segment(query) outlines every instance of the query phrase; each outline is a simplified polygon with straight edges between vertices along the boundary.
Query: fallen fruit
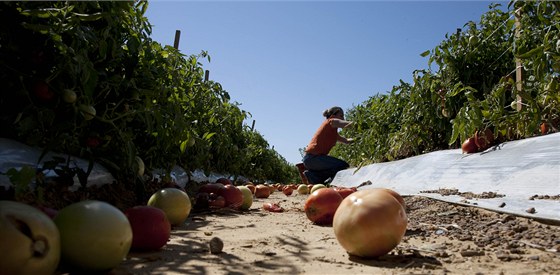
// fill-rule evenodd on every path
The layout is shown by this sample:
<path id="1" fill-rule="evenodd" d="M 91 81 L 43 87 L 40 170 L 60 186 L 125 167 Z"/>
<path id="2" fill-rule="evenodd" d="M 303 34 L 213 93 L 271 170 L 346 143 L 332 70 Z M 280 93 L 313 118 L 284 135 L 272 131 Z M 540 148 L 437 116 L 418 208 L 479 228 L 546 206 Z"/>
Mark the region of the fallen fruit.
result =
<path id="1" fill-rule="evenodd" d="M 542 122 L 540 126 L 541 134 L 544 135 L 548 133 L 549 129 L 548 124 L 546 122 Z"/>
<path id="2" fill-rule="evenodd" d="M 52 219 L 58 214 L 58 210 L 48 207 L 42 206 L 38 206 L 36 207 Z"/>
<path id="3" fill-rule="evenodd" d="M 385 190 L 379 189 L 367 189 L 355 192 L 343 200 L 335 213 L 333 221 L 333 229 L 338 242 L 349 254 L 362 257 L 378 257 L 386 254 L 399 244 L 406 231 L 407 223 L 407 218 L 405 210 L 396 198 L 391 194 Z"/>
<path id="4" fill-rule="evenodd" d="M 304 210 L 309 220 L 316 224 L 321 225 L 332 225 L 333 217 L 339 205 L 343 199 L 338 192 L 331 188 L 320 188 L 312 193 L 305 201 Z"/>
<path id="5" fill-rule="evenodd" d="M 244 185 L 252 192 L 250 193 L 254 194 L 256 189 L 255 186 L 256 185 L 250 184 L 246 184 L 248 185 Z"/>
<path id="6" fill-rule="evenodd" d="M 224 197 L 213 193 L 210 193 L 209 195 L 209 199 L 208 204 L 210 208 L 216 208 L 214 209 L 224 208 L 226 205 L 226 201 Z"/>
<path id="7" fill-rule="evenodd" d="M 492 130 L 491 130 L 487 128 L 483 131 L 477 131 L 475 132 L 474 141 L 477 146 L 479 151 L 483 151 L 487 149 L 493 144 L 494 140 L 494 136 Z"/>
<path id="8" fill-rule="evenodd" d="M 270 188 L 267 186 L 262 184 L 258 184 L 255 188 L 255 197 L 258 198 L 268 198 L 270 195 Z"/>
<path id="9" fill-rule="evenodd" d="M 233 209 L 237 209 L 242 205 L 243 201 L 243 195 L 240 189 L 239 190 L 236 186 L 229 184 L 231 185 L 225 185 L 218 195 L 224 197 L 225 201 L 225 206 Z"/>
<path id="10" fill-rule="evenodd" d="M 168 219 L 171 225 L 179 225 L 183 223 L 187 218 L 190 213 L 192 206 L 190 199 L 186 193 L 176 188 L 165 188 L 158 191 L 151 196 L 147 204 L 149 206 L 153 206 L 161 209 L 165 212 Z"/>
<path id="11" fill-rule="evenodd" d="M 61 241 L 61 252 L 62 260 L 65 264 L 84 271 L 103 271 L 111 269 L 120 264 L 129 252 L 132 242 L 132 230 L 129 222 L 126 216 L 117 208 L 105 202 L 92 200 L 78 202 L 70 205 L 60 210 L 54 221 L 60 231 Z"/>
<path id="12" fill-rule="evenodd" d="M 315 191 L 322 188 L 326 188 L 327 187 L 323 184 L 315 184 L 311 187 L 310 192 L 310 194 L 314 193 L 314 191 Z"/>
<path id="13" fill-rule="evenodd" d="M 224 185 L 232 185 L 232 181 L 230 179 L 224 178 L 218 178 L 216 181 L 216 183 L 220 183 Z"/>
<path id="14" fill-rule="evenodd" d="M 478 146 L 476 145 L 474 137 L 471 137 L 464 141 L 462 145 L 462 152 L 467 154 L 474 153 L 478 152 Z"/>
<path id="15" fill-rule="evenodd" d="M 355 192 L 356 190 L 350 188 L 342 187 L 333 187 L 333 189 L 339 193 L 343 199 L 347 197 L 349 195 Z"/>
<path id="16" fill-rule="evenodd" d="M 237 188 L 241 191 L 243 198 L 241 206 L 238 208 L 241 210 L 248 210 L 251 206 L 253 202 L 253 194 L 250 189 L 246 186 L 238 186 Z"/>
<path id="17" fill-rule="evenodd" d="M 404 209 L 406 210 L 406 206 L 404 198 L 397 192 L 391 189 L 385 188 L 376 188 L 376 189 L 387 192 L 393 196 L 399 202 L 403 208 Z"/>
<path id="18" fill-rule="evenodd" d="M 263 209 L 270 212 L 283 212 L 284 210 L 279 204 L 275 203 L 264 203 L 263 205 Z"/>
<path id="19" fill-rule="evenodd" d="M 0 201 L 0 244 L 2 255 L 0 258 L 0 274 L 53 274 L 58 266 L 60 259 L 60 236 L 59 231 L 54 222 L 44 213 L 32 206 L 18 202 L 12 201 Z"/>
<path id="20" fill-rule="evenodd" d="M 310 190 L 306 184 L 300 184 L 297 189 L 298 193 L 299 194 L 303 195 L 308 194 Z"/>
<path id="21" fill-rule="evenodd" d="M 171 226 L 164 211 L 158 208 L 150 206 L 135 206 L 126 210 L 125 214 L 130 223 L 133 235 L 131 248 L 137 250 L 156 250 L 162 248 L 168 241 L 170 236 Z"/>
<path id="22" fill-rule="evenodd" d="M 291 186 L 287 186 L 283 188 L 282 192 L 287 196 L 288 196 L 292 195 L 293 191 L 293 190 Z"/>

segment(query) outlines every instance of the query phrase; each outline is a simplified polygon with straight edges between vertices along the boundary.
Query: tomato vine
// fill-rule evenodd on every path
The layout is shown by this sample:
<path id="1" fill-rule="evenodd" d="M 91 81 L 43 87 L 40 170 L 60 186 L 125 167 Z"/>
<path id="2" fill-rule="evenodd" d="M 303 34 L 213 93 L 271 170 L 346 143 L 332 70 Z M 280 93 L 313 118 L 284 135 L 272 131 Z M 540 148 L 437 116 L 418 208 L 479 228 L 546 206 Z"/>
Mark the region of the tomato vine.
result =
<path id="1" fill-rule="evenodd" d="M 402 82 L 387 93 L 380 93 L 347 111 L 347 118 L 356 122 L 357 127 L 347 130 L 346 135 L 359 137 L 354 146 L 336 146 L 332 154 L 345 158 L 352 164 L 358 166 L 375 162 L 381 162 L 404 158 L 433 151 L 460 147 L 461 142 L 472 136 L 476 130 L 491 129 L 499 142 L 525 138 L 541 134 L 540 126 L 544 123 L 553 131 L 557 132 L 560 125 L 560 92 L 558 83 L 560 71 L 560 3 L 553 1 L 511 1 L 506 9 L 499 4 L 489 5 L 489 11 L 481 16 L 480 22 L 468 22 L 455 33 L 446 35 L 446 39 L 433 49 L 422 53 L 428 60 L 429 69 L 413 71 L 413 84 Z M 523 81 L 516 83 L 517 75 L 521 71 Z M 518 110 L 518 97 L 522 108 Z"/>
<path id="2" fill-rule="evenodd" d="M 220 83 L 205 79 L 204 61 L 210 62 L 210 56 L 204 51 L 199 54 L 187 56 L 170 46 L 163 46 L 150 38 L 151 27 L 144 14 L 148 6 L 148 1 L 20 2 L 0 2 L 0 79 L 5 86 L 0 101 L 0 126 L 3 130 L 3 137 L 12 138 L 30 145 L 43 147 L 47 151 L 63 152 L 104 164 L 120 179 L 136 178 L 138 163 L 135 158 L 140 157 L 149 169 L 161 168 L 168 173 L 176 164 L 191 172 L 197 169 L 247 177 L 254 181 L 272 180 L 286 182 L 296 179 L 298 170 L 274 151 L 258 132 L 252 131 L 242 122 L 251 115 L 234 102 Z"/>

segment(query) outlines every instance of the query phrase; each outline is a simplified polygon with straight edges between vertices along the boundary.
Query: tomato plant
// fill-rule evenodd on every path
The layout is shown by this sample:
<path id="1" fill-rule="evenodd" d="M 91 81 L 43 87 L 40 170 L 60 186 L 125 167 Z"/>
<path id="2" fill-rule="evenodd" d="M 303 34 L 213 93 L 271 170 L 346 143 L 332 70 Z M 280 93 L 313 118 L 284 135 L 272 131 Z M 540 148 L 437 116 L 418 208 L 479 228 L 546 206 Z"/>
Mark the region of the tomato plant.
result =
<path id="1" fill-rule="evenodd" d="M 205 77 L 204 62 L 210 62 L 210 55 L 204 51 L 198 54 L 186 55 L 171 46 L 164 46 L 150 38 L 151 27 L 144 14 L 148 6 L 148 1 L 85 2 L 0 2 L 0 38 L 4 46 L 0 48 L 0 78 L 6 91 L 0 101 L 0 125 L 8 138 L 16 139 L 30 145 L 85 158 L 103 164 L 119 179 L 135 179 L 135 190 L 142 191 L 143 184 L 137 176 L 140 164 L 135 160 L 141 156 L 147 172 L 161 167 L 164 180 L 169 180 L 172 167 L 179 165 L 189 172 L 197 169 L 265 180 L 286 181 L 297 176 L 295 169 L 274 150 L 258 132 L 244 125 L 244 120 L 251 115 L 234 102 L 221 84 Z M 90 136 L 99 137 L 99 142 L 83 142 Z M 145 198 L 151 194 L 139 194 Z"/>
<path id="2" fill-rule="evenodd" d="M 335 146 L 332 151 L 333 155 L 340 157 L 357 167 L 374 162 L 385 162 L 443 149 L 458 148 L 478 130 L 491 131 L 494 135 L 492 143 L 519 139 L 541 134 L 540 125 L 546 121 L 552 132 L 557 132 L 560 122 L 560 91 L 558 87 L 560 68 L 560 32 L 555 24 L 560 17 L 560 3 L 553 1 L 516 1 L 503 8 L 501 4 L 491 4 L 487 12 L 482 15 L 479 22 L 470 21 L 453 33 L 445 35 L 446 39 L 432 49 L 421 54 L 428 59 L 428 69 L 413 71 L 413 84 L 401 81 L 387 93 L 378 93 L 366 101 L 346 111 L 347 119 L 355 122 L 355 127 L 344 129 L 345 135 L 361 137 L 351 146 Z M 523 71 L 521 83 L 516 82 L 518 68 Z M 516 15 L 520 24 L 516 30 L 515 21 Z M 509 106 L 513 101 L 515 109 Z M 489 145 L 482 144 L 481 149 Z"/>

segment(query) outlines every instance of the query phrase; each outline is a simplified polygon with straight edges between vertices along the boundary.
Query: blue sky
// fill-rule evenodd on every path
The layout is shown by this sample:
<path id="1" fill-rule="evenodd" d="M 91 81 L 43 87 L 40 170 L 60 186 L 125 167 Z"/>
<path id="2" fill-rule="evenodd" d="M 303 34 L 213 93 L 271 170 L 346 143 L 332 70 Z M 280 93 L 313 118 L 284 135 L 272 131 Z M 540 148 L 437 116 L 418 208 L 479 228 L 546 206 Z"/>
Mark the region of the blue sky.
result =
<path id="1" fill-rule="evenodd" d="M 428 57 L 420 57 L 421 52 L 432 49 L 445 39 L 445 35 L 453 33 L 469 21 L 479 22 L 481 15 L 488 11 L 490 3 L 500 3 L 506 9 L 508 1 L 261 1 L 150 1 L 146 16 L 153 26 L 152 39 L 164 45 L 173 45 L 176 29 L 181 31 L 179 50 L 188 55 L 208 51 L 212 62 L 203 62 L 203 67 L 210 71 L 210 79 L 221 84 L 235 102 L 241 103 L 240 108 L 253 114 L 246 122 L 249 126 L 255 119 L 255 129 L 289 162 L 294 164 L 302 161 L 299 149 L 305 147 L 317 128 L 323 120 L 322 111 L 333 106 L 339 106 L 346 110 L 362 103 L 375 94 L 389 91 L 402 80 L 411 83 L 413 70 L 428 68 Z"/>

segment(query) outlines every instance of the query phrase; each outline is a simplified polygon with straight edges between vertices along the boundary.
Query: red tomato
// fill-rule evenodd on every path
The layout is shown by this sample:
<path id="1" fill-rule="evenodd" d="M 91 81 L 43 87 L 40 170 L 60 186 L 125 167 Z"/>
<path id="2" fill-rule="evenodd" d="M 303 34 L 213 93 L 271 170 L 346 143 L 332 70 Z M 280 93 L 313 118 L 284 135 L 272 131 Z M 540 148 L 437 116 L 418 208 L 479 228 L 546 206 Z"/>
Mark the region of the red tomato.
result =
<path id="1" fill-rule="evenodd" d="M 544 135 L 548 133 L 549 129 L 548 124 L 546 122 L 542 122 L 544 123 L 541 123 L 540 128 L 541 130 L 541 134 Z"/>
<path id="2" fill-rule="evenodd" d="M 199 187 L 198 193 L 206 193 L 211 194 L 209 193 L 219 194 L 223 191 L 221 190 L 224 189 L 224 185 L 219 183 L 210 183 L 202 185 L 200 188 Z"/>
<path id="3" fill-rule="evenodd" d="M 286 196 L 288 196 L 292 195 L 293 191 L 293 189 L 289 186 L 287 186 L 283 188 L 282 191 Z"/>
<path id="4" fill-rule="evenodd" d="M 36 97 L 43 101 L 49 101 L 55 96 L 54 92 L 50 90 L 48 85 L 46 82 L 42 81 L 37 81 L 33 87 L 33 91 Z"/>
<path id="5" fill-rule="evenodd" d="M 220 183 L 224 185 L 232 185 L 232 184 L 231 180 L 230 180 L 226 178 L 220 178 L 216 180 L 216 183 Z"/>
<path id="6" fill-rule="evenodd" d="M 212 208 L 222 208 L 226 206 L 226 201 L 224 197 L 211 193 L 210 196 L 210 200 L 209 198 L 208 205 Z"/>
<path id="7" fill-rule="evenodd" d="M 158 208 L 150 206 L 136 206 L 126 210 L 125 213 L 131 225 L 133 236 L 131 248 L 139 250 L 156 250 L 161 248 L 168 242 L 170 235 L 171 225 L 164 211 Z"/>
<path id="8" fill-rule="evenodd" d="M 367 258 L 372 257 L 378 257 L 386 254 L 399 244 L 406 231 L 407 223 L 407 218 L 405 210 L 396 198 L 389 192 L 383 189 L 368 189 L 355 192 L 343 200 L 335 213 L 333 221 L 333 227 L 335 235 L 339 243 L 349 254 Z"/>
<path id="9" fill-rule="evenodd" d="M 478 151 L 478 147 L 475 142 L 475 138 L 471 137 L 463 142 L 462 147 L 462 152 L 465 153 L 469 154 L 471 153 L 475 153 Z"/>
<path id="10" fill-rule="evenodd" d="M 38 208 L 40 210 L 52 219 L 58 214 L 58 210 L 48 207 L 42 206 L 38 206 L 35 208 Z"/>
<path id="11" fill-rule="evenodd" d="M 339 193 L 343 199 L 347 197 L 349 195 L 355 192 L 356 190 L 350 188 L 342 187 L 333 187 L 333 189 Z"/>
<path id="12" fill-rule="evenodd" d="M 197 193 L 195 200 L 194 208 L 199 209 L 207 209 L 209 206 L 209 195 L 210 194 L 202 192 L 204 193 Z"/>
<path id="13" fill-rule="evenodd" d="M 261 184 L 260 184 L 256 186 L 255 193 L 255 197 L 258 198 L 268 198 L 270 195 L 270 189 L 268 186 Z"/>
<path id="14" fill-rule="evenodd" d="M 489 129 L 488 128 L 483 131 L 476 131 L 475 134 L 474 141 L 476 145 L 478 148 L 478 150 L 483 151 L 489 148 L 490 146 L 494 141 L 494 137 L 493 132 Z"/>
<path id="15" fill-rule="evenodd" d="M 235 209 L 239 208 L 243 202 L 243 196 L 242 192 L 238 188 L 233 185 L 229 184 L 231 185 L 225 185 L 223 189 L 221 189 L 221 193 L 217 193 L 226 199 L 225 200 L 225 206 Z"/>
<path id="16" fill-rule="evenodd" d="M 100 139 L 96 137 L 87 137 L 86 142 L 86 146 L 90 148 L 94 148 L 98 147 L 101 143 Z"/>
<path id="17" fill-rule="evenodd" d="M 321 225 L 332 225 L 333 217 L 338 207 L 343 199 L 338 192 L 331 188 L 320 188 L 312 193 L 307 199 L 304 206 L 304 210 L 309 220 L 316 224 Z"/>
<path id="18" fill-rule="evenodd" d="M 247 184 L 246 187 L 250 189 L 248 190 L 250 190 L 252 194 L 256 194 L 255 193 L 256 188 L 255 185 L 251 184 Z"/>

